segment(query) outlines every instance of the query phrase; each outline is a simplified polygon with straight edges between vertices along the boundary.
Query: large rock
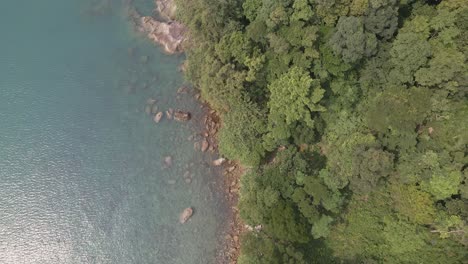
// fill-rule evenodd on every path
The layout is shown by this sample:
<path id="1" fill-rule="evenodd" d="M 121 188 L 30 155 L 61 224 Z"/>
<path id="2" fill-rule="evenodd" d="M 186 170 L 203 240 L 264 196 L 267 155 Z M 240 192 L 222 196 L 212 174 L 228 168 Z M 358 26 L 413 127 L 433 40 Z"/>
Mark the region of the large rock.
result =
<path id="1" fill-rule="evenodd" d="M 193 209 L 190 207 L 185 209 L 184 209 L 182 213 L 180 214 L 179 218 L 179 222 L 183 224 L 185 223 L 192 217 L 193 213 Z"/>
<path id="2" fill-rule="evenodd" d="M 160 14 L 161 18 L 167 21 L 171 21 L 175 19 L 175 15 L 176 11 L 177 8 L 175 3 L 174 0 L 156 0 L 156 11 Z"/>
<path id="3" fill-rule="evenodd" d="M 203 139 L 203 140 L 201 144 L 201 150 L 202 152 L 206 152 L 208 150 L 209 146 L 209 141 L 208 143 L 207 139 Z"/>
<path id="4" fill-rule="evenodd" d="M 215 160 L 211 163 L 215 166 L 221 166 L 225 161 L 225 159 L 224 158 L 220 158 Z"/>
<path id="5" fill-rule="evenodd" d="M 183 52 L 182 44 L 185 40 L 186 28 L 181 24 L 177 22 L 161 22 L 156 20 L 148 16 L 144 16 L 140 18 L 140 22 L 141 31 L 146 32 L 148 37 L 155 42 L 161 44 L 166 52 L 171 54 Z"/>
<path id="6" fill-rule="evenodd" d="M 159 123 L 161 120 L 163 116 L 163 112 L 158 112 L 154 117 L 153 119 L 155 123 Z"/>
<path id="7" fill-rule="evenodd" d="M 189 112 L 185 112 L 180 110 L 178 110 L 174 112 L 174 119 L 178 121 L 189 121 L 191 118 L 191 114 Z"/>

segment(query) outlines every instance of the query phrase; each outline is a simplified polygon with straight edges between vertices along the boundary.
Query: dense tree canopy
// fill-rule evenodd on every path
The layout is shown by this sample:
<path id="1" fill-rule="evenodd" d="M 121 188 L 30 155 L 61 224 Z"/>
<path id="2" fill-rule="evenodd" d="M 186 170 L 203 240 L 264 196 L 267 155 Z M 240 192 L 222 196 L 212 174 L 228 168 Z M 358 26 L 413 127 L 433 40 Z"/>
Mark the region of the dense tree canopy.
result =
<path id="1" fill-rule="evenodd" d="M 468 0 L 224 0 L 179 0 L 179 17 L 190 29 L 187 78 L 201 90 L 203 98 L 221 114 L 223 122 L 220 138 L 220 153 L 251 168 L 241 179 L 240 215 L 249 226 L 261 225 L 263 230 L 248 232 L 244 237 L 239 263 L 467 263 L 468 175 L 468 73 L 467 69 L 468 39 Z"/>

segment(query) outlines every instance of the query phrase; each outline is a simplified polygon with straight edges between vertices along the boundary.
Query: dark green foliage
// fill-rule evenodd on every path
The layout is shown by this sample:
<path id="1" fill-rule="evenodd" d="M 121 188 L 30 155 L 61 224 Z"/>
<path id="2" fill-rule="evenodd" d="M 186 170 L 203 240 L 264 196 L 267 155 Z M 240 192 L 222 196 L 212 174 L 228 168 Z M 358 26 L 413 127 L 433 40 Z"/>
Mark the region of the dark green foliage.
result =
<path id="1" fill-rule="evenodd" d="M 219 136 L 221 154 L 249 166 L 250 171 L 242 177 L 239 207 L 241 217 L 250 226 L 262 226 L 261 230 L 248 232 L 244 237 L 239 263 L 249 264 L 268 263 L 467 263 L 468 171 L 468 105 L 467 100 L 468 6 L 465 0 L 443 0 L 437 5 L 417 0 L 195 0 L 178 2 L 180 19 L 190 28 L 191 38 L 187 76 L 192 83 L 200 88 L 203 98 L 221 114 L 223 123 Z"/>
<path id="2" fill-rule="evenodd" d="M 385 39 L 389 39 L 393 36 L 397 29 L 398 21 L 398 6 L 396 5 L 397 1 L 395 0 L 389 1 L 370 1 L 369 8 L 366 13 L 364 19 L 364 24 L 366 31 L 373 33 L 380 37 Z"/>
<path id="3" fill-rule="evenodd" d="M 342 57 L 345 63 L 354 63 L 360 60 L 360 59 L 374 55 L 377 49 L 377 40 L 374 34 L 365 32 L 362 18 L 352 16 L 350 17 L 340 17 L 336 27 L 336 31 L 330 39 L 330 44 L 334 52 Z"/>

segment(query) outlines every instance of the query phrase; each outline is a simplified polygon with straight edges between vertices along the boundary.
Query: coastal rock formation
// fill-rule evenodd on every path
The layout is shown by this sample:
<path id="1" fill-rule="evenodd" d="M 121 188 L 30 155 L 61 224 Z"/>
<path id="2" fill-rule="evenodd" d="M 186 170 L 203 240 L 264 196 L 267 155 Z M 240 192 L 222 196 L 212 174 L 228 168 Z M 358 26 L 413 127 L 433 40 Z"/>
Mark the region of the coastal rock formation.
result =
<path id="1" fill-rule="evenodd" d="M 188 121 L 191 119 L 191 114 L 189 112 L 185 112 L 180 110 L 176 110 L 174 114 L 174 119 L 181 122 Z"/>
<path id="2" fill-rule="evenodd" d="M 182 44 L 185 39 L 186 28 L 181 24 L 177 22 L 162 22 L 158 21 L 153 18 L 148 16 L 140 17 L 140 30 L 147 33 L 148 38 L 149 38 L 155 42 L 161 44 L 166 52 L 171 54 L 183 52 Z"/>
<path id="3" fill-rule="evenodd" d="M 161 18 L 167 21 L 172 21 L 175 19 L 176 5 L 174 1 L 175 0 L 156 0 L 156 11 L 160 14 Z"/>
<path id="4" fill-rule="evenodd" d="M 189 208 L 184 209 L 182 213 L 180 214 L 179 218 L 179 222 L 183 224 L 185 223 L 192 217 L 193 213 L 193 209 L 191 207 L 187 207 Z"/>

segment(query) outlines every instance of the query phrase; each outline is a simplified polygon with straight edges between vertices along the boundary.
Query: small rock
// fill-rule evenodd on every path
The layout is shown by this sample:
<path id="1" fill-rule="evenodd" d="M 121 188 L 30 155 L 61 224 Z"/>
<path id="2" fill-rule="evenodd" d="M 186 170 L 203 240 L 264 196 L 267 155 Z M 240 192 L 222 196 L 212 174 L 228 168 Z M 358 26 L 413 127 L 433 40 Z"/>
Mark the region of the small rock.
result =
<path id="1" fill-rule="evenodd" d="M 200 148 L 200 142 L 195 142 L 194 145 L 194 150 L 198 151 Z"/>
<path id="2" fill-rule="evenodd" d="M 166 112 L 167 119 L 172 120 L 174 111 L 172 108 L 169 108 Z"/>
<path id="3" fill-rule="evenodd" d="M 216 160 L 214 160 L 212 164 L 215 166 L 221 166 L 225 161 L 225 159 L 224 158 L 220 158 Z"/>
<path id="4" fill-rule="evenodd" d="M 191 114 L 189 112 L 185 112 L 180 110 L 176 110 L 174 114 L 174 119 L 181 122 L 188 121 L 191 119 Z"/>
<path id="5" fill-rule="evenodd" d="M 185 181 L 185 183 L 190 184 L 192 181 L 192 179 L 190 178 L 186 178 Z"/>
<path id="6" fill-rule="evenodd" d="M 182 213 L 180 214 L 179 218 L 179 222 L 183 224 L 185 223 L 192 217 L 193 213 L 193 209 L 190 207 L 185 209 L 184 209 Z"/>
<path id="7" fill-rule="evenodd" d="M 177 91 L 178 94 L 184 94 L 188 93 L 188 88 L 187 86 L 184 86 L 180 87 Z"/>
<path id="8" fill-rule="evenodd" d="M 167 168 L 171 167 L 172 165 L 172 157 L 170 156 L 166 156 L 164 159 L 164 167 Z"/>
<path id="9" fill-rule="evenodd" d="M 236 168 L 236 166 L 232 166 L 228 168 L 228 172 L 231 172 L 235 170 Z"/>
<path id="10" fill-rule="evenodd" d="M 159 123 L 161 120 L 163 116 L 163 113 L 162 112 L 158 112 L 154 117 L 154 119 L 153 117 L 154 122 Z"/>
<path id="11" fill-rule="evenodd" d="M 185 178 L 190 178 L 190 172 L 188 171 L 186 171 L 183 176 Z"/>
<path id="12" fill-rule="evenodd" d="M 205 139 L 204 138 L 201 144 L 201 150 L 202 152 L 206 152 L 208 150 L 209 146 L 209 144 L 207 140 Z"/>
<path id="13" fill-rule="evenodd" d="M 198 92 L 195 96 L 195 99 L 198 100 L 199 100 L 201 96 Z"/>
<path id="14" fill-rule="evenodd" d="M 152 98 L 148 98 L 150 99 L 147 99 L 146 104 L 151 105 L 157 102 L 156 101 L 156 100 Z"/>

